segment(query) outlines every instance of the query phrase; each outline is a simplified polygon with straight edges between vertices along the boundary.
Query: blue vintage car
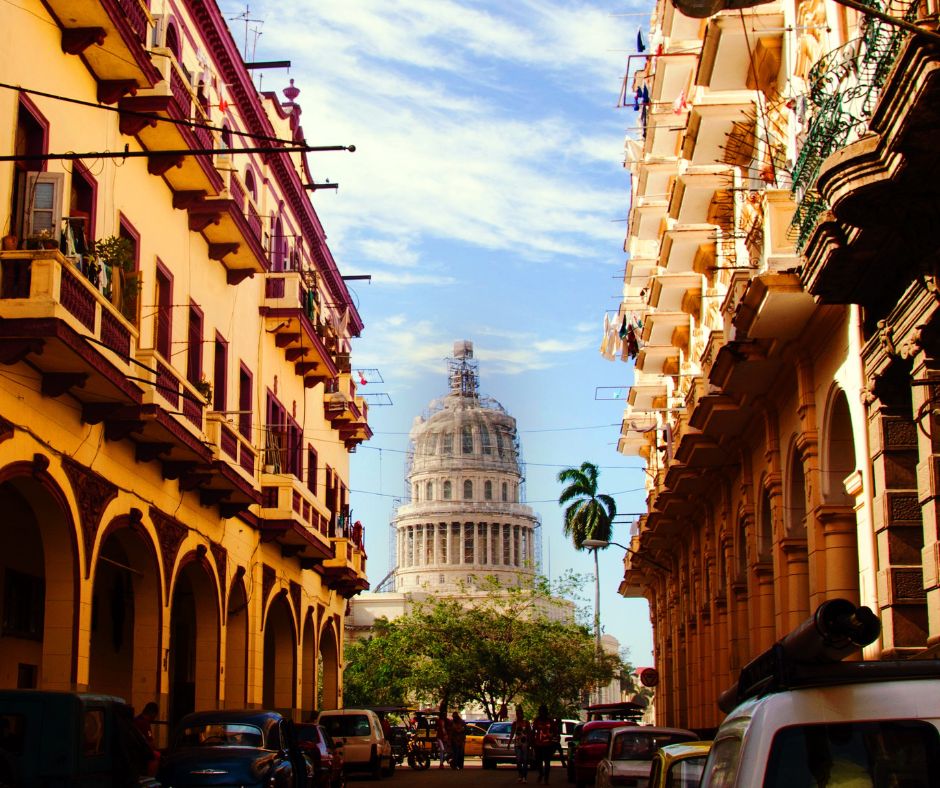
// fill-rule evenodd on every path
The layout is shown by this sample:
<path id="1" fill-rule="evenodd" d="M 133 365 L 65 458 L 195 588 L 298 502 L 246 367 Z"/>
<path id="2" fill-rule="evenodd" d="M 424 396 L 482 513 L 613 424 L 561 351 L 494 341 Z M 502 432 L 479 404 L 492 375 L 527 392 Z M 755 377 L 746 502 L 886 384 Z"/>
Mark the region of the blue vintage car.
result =
<path id="1" fill-rule="evenodd" d="M 189 788 L 197 786 L 228 786 L 294 788 L 312 788 L 314 774 L 312 766 L 299 747 L 292 722 L 276 712 L 252 710 L 217 710 L 192 713 L 184 717 L 176 727 L 171 747 L 162 759 L 158 777 L 165 788 Z"/>

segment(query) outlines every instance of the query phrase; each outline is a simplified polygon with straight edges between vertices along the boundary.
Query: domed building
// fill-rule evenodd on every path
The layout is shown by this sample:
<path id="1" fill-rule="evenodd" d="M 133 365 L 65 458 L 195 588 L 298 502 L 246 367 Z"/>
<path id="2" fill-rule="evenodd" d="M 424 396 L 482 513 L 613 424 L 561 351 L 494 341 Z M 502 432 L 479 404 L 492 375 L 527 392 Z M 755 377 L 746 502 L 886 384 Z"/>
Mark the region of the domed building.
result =
<path id="1" fill-rule="evenodd" d="M 455 342 L 453 357 L 448 360 L 449 393 L 431 402 L 425 413 L 415 419 L 410 435 L 410 449 L 405 475 L 406 501 L 398 507 L 393 519 L 393 568 L 373 593 L 364 593 L 353 600 L 346 630 L 352 638 L 369 632 L 375 619 L 381 616 L 392 619 L 406 612 L 412 603 L 431 596 L 472 596 L 479 581 L 492 576 L 505 586 L 530 581 L 540 569 L 540 523 L 534 511 L 524 503 L 524 478 L 515 419 L 494 399 L 479 395 L 478 365 L 474 358 L 472 341 Z"/>
<path id="2" fill-rule="evenodd" d="M 513 584 L 522 576 L 534 576 L 539 562 L 537 533 L 538 521 L 532 509 L 522 502 L 523 481 L 515 419 L 494 399 L 479 396 L 477 366 L 473 356 L 473 345 L 470 341 L 455 342 L 453 358 L 449 362 L 449 394 L 431 403 L 426 414 L 415 419 L 411 434 L 411 456 L 406 481 L 412 501 L 399 507 L 395 519 L 397 565 L 394 574 L 395 589 L 402 591 L 424 587 L 437 592 L 457 592 L 479 576 L 494 576 L 504 584 Z"/>

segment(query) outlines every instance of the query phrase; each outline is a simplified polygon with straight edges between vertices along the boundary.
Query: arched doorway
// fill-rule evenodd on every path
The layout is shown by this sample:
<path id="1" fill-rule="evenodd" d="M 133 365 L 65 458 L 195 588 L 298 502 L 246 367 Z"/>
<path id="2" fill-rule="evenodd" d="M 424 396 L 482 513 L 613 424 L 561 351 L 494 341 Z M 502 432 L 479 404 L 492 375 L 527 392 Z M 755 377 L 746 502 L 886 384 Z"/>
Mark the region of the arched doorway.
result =
<path id="1" fill-rule="evenodd" d="M 293 615 L 285 593 L 280 593 L 271 603 L 264 625 L 264 650 L 263 689 L 262 702 L 264 707 L 277 710 L 287 715 L 291 715 L 295 704 L 296 650 L 296 641 Z"/>
<path id="2" fill-rule="evenodd" d="M 339 663 L 338 642 L 335 629 L 335 619 L 331 618 L 326 621 L 321 632 L 317 663 L 318 684 L 319 688 L 319 709 L 334 709 L 339 707 Z"/>
<path id="3" fill-rule="evenodd" d="M 143 531 L 125 522 L 117 524 L 104 538 L 95 565 L 89 655 L 89 691 L 122 696 L 137 710 L 149 702 L 158 700 L 161 621 L 161 590 L 156 560 L 151 544 Z"/>
<path id="4" fill-rule="evenodd" d="M 307 719 L 318 707 L 317 702 L 317 661 L 316 638 L 316 622 L 314 612 L 312 608 L 305 615 L 302 638 L 301 661 L 301 677 L 302 695 L 300 705 L 303 719 Z"/>
<path id="5" fill-rule="evenodd" d="M 219 621 L 218 590 L 205 560 L 191 556 L 180 569 L 174 584 L 170 623 L 169 680 L 170 719 L 173 725 L 184 715 L 194 710 L 216 708 L 218 703 Z"/>
<path id="6" fill-rule="evenodd" d="M 228 599 L 226 634 L 226 654 L 224 678 L 225 688 L 225 708 L 247 708 L 247 674 L 248 634 L 247 597 L 243 581 L 239 579 L 232 583 Z"/>
<path id="7" fill-rule="evenodd" d="M 0 614 L 3 625 L 0 631 L 0 687 L 13 688 L 74 689 L 77 681 L 75 646 L 78 568 L 74 527 L 60 491 L 35 476 L 30 464 L 28 474 L 19 475 L 16 468 L 7 468 L 0 486 L 0 509 L 3 513 L 3 526 L 0 531 Z"/>

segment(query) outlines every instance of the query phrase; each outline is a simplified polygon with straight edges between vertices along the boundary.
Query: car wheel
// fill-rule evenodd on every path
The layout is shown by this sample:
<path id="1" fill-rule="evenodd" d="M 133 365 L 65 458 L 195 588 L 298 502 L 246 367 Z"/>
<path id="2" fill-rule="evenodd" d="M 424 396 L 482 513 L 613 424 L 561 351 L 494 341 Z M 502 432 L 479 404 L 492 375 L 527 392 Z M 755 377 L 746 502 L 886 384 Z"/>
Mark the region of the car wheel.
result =
<path id="1" fill-rule="evenodd" d="M 494 760 L 486 758 L 482 758 L 482 769 L 495 769 L 497 764 Z"/>
<path id="2" fill-rule="evenodd" d="M 374 760 L 370 765 L 370 771 L 372 778 L 376 780 L 380 780 L 383 775 L 383 771 L 381 765 L 381 760 L 379 756 L 375 756 Z"/>
<path id="3" fill-rule="evenodd" d="M 396 764 L 394 759 L 390 757 L 389 762 L 387 767 L 384 771 L 384 776 L 389 777 L 393 775 L 395 768 Z"/>

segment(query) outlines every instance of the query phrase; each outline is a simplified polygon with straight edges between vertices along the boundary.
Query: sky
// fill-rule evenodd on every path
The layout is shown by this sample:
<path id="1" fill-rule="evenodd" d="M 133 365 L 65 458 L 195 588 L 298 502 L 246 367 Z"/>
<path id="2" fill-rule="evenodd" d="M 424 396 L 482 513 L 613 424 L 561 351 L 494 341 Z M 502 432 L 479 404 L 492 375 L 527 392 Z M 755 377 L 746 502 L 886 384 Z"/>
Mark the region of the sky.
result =
<path id="1" fill-rule="evenodd" d="M 632 365 L 605 360 L 599 353 L 605 311 L 617 309 L 626 257 L 623 248 L 629 199 L 629 173 L 623 166 L 624 135 L 638 122 L 631 108 L 615 108 L 629 53 L 635 52 L 638 26 L 649 27 L 650 2 L 512 1 L 480 0 L 255 0 L 250 2 L 219 2 L 247 60 L 291 60 L 291 69 L 256 71 L 261 90 L 280 90 L 294 79 L 308 145 L 356 145 L 357 151 L 309 154 L 316 181 L 339 183 L 339 189 L 313 192 L 313 203 L 326 231 L 330 249 L 344 275 L 371 275 L 371 281 L 348 282 L 366 328 L 352 346 L 353 369 L 374 370 L 360 391 L 393 404 L 369 407 L 373 439 L 357 448 L 351 463 L 351 517 L 364 523 L 370 582 L 375 587 L 389 571 L 390 525 L 395 504 L 404 493 L 404 462 L 412 420 L 447 390 L 446 363 L 456 340 L 472 340 L 479 365 L 481 394 L 496 398 L 517 420 L 526 472 L 525 498 L 542 520 L 542 571 L 554 579 L 569 569 L 585 576 L 584 600 L 593 611 L 593 560 L 589 551 L 577 552 L 563 534 L 557 471 L 589 461 L 600 467 L 600 488 L 614 497 L 621 514 L 645 510 L 642 462 L 615 451 L 624 401 L 609 398 L 632 380 Z M 649 613 L 645 600 L 626 600 L 615 593 L 622 574 L 623 551 L 613 545 L 600 555 L 602 630 L 618 638 L 635 666 L 652 665 Z M 614 540 L 627 544 L 630 523 L 618 518 Z"/>

